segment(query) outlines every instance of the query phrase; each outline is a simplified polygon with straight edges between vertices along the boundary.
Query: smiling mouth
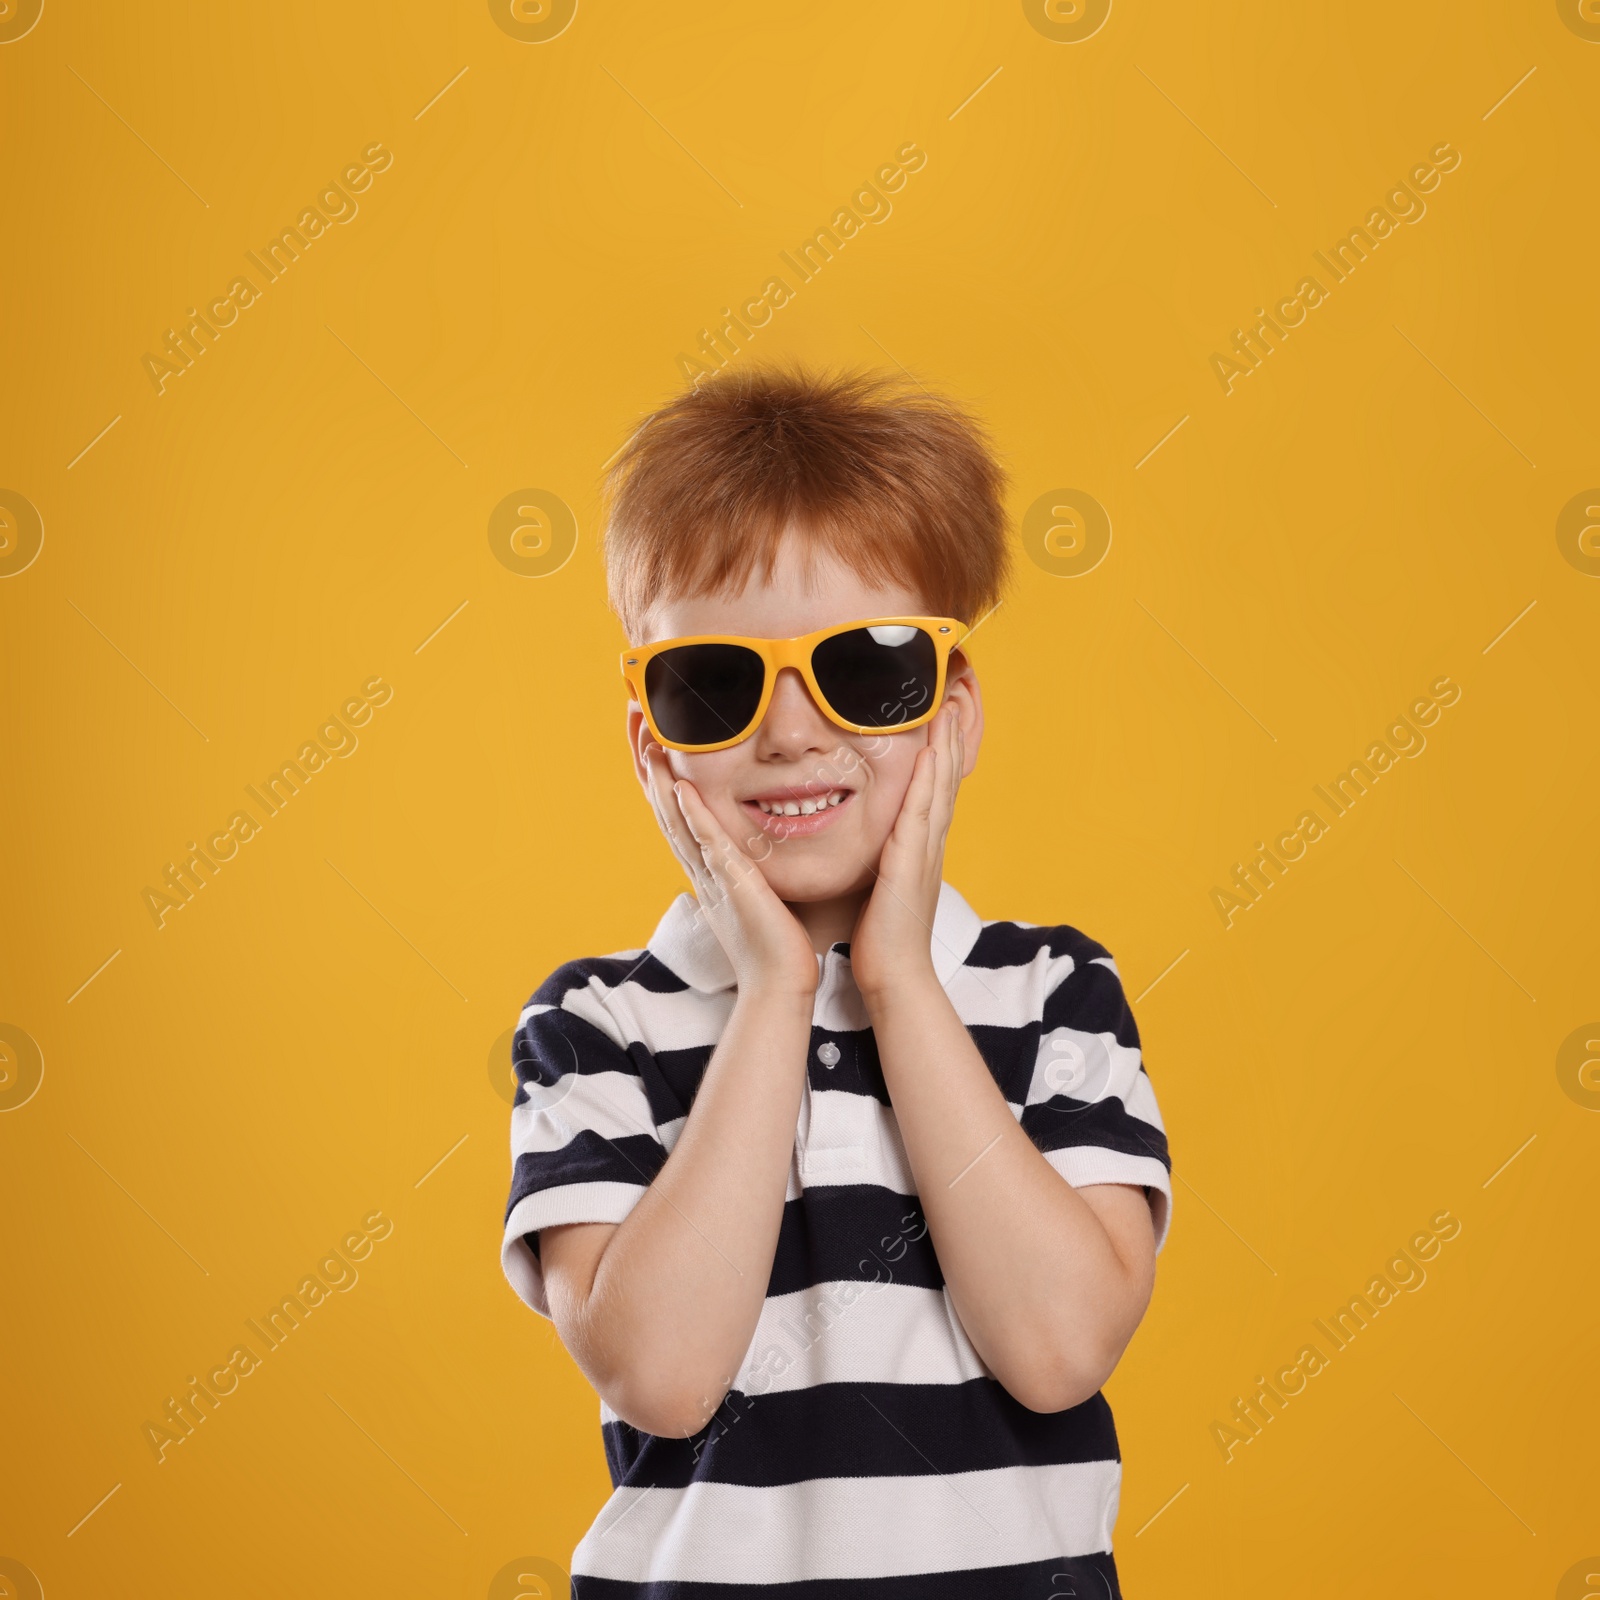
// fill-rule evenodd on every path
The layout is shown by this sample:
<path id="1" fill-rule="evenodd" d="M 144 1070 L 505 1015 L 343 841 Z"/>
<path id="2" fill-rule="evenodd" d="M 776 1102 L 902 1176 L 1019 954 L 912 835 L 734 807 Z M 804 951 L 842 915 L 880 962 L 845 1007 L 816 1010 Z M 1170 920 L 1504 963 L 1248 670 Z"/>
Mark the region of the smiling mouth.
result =
<path id="1" fill-rule="evenodd" d="M 741 802 L 741 806 L 765 832 L 780 838 L 793 838 L 811 835 L 830 825 L 840 810 L 846 808 L 853 798 L 854 790 L 832 788 L 807 792 L 797 789 L 776 790 Z"/>

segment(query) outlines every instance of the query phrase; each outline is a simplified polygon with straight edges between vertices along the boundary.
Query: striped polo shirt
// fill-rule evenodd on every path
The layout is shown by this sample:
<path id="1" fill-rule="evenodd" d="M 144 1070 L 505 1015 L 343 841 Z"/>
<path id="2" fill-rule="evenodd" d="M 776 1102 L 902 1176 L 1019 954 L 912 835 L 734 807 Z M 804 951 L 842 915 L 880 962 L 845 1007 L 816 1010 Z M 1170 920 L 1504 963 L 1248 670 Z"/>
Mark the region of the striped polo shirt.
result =
<path id="1" fill-rule="evenodd" d="M 1060 1413 L 1034 1413 L 1010 1396 L 978 1356 L 955 1312 L 929 1235 L 863 1003 L 842 942 L 823 956 L 782 1222 L 762 1313 L 734 1384 L 708 1425 L 689 1439 L 642 1433 L 599 1406 L 613 1491 L 570 1559 L 578 1600 L 1011 1600 L 1120 1594 L 1111 1546 L 1122 1475 L 1114 1421 L 1102 1393 Z M 524 1007 L 513 1053 L 519 1085 L 510 1126 L 513 1169 L 501 1263 L 519 1297 L 548 1317 L 537 1230 L 557 1223 L 623 1221 L 673 1149 L 736 996 L 732 969 L 691 895 L 679 895 L 644 949 L 562 965 Z M 947 882 L 942 887 L 931 940 L 936 974 L 1017 1119 L 1054 1169 L 1073 1186 L 1118 1182 L 1145 1188 L 1160 1250 L 1169 1229 L 1172 1193 L 1165 1133 L 1116 966 L 1105 948 L 1071 927 L 983 920 Z"/>

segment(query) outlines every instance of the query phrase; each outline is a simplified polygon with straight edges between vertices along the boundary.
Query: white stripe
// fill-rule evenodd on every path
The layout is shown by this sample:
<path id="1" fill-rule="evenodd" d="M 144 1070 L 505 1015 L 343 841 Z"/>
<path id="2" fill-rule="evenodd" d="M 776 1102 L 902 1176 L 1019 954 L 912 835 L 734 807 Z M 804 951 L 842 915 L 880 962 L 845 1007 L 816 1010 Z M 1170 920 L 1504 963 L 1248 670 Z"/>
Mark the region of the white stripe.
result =
<path id="1" fill-rule="evenodd" d="M 819 988 L 813 1014 L 813 1026 L 837 1033 L 862 1032 L 870 1027 L 870 1020 L 858 990 L 842 964 L 836 963 L 829 966 L 829 974 Z"/>
<path id="2" fill-rule="evenodd" d="M 796 1391 L 827 1383 L 882 1383 L 954 1385 L 993 1375 L 977 1353 L 955 1313 L 945 1290 L 894 1283 L 893 1243 L 878 1259 L 863 1257 L 863 1270 L 871 1270 L 876 1281 L 835 1281 L 766 1300 L 737 1383 L 742 1393 L 755 1396 Z"/>
<path id="3" fill-rule="evenodd" d="M 842 1090 L 809 1092 L 803 1099 L 787 1200 L 797 1198 L 807 1188 L 852 1184 L 871 1184 L 914 1199 L 918 1192 L 894 1111 L 871 1096 Z M 1124 1105 L 1128 1113 L 1164 1134 L 1149 1078 L 1137 1068 L 1137 1052 L 1131 1052 L 1133 1077 Z M 1007 1101 L 1014 1117 L 1021 1121 L 1023 1106 Z M 682 1118 L 673 1126 L 673 1139 L 683 1124 Z M 663 1142 L 671 1149 L 671 1142 L 663 1129 Z"/>
<path id="4" fill-rule="evenodd" d="M 562 998 L 562 1008 L 593 1024 L 625 1049 L 629 1043 L 642 1042 L 653 1052 L 714 1046 L 722 1034 L 736 998 L 734 988 L 709 994 L 691 988 L 662 994 L 631 981 L 609 988 L 595 978 L 586 986 L 568 991 Z"/>
<path id="5" fill-rule="evenodd" d="M 1044 1153 L 1046 1161 L 1076 1188 L 1107 1183 L 1122 1183 L 1146 1187 L 1155 1192 L 1150 1196 L 1158 1255 L 1170 1230 L 1172 1199 L 1171 1179 L 1163 1162 L 1152 1156 L 1138 1156 L 1095 1146 L 1070 1146 Z"/>
<path id="6" fill-rule="evenodd" d="M 1114 1091 L 1113 1082 L 1119 1078 L 1126 1087 L 1139 1068 L 1139 1051 L 1119 1045 L 1112 1033 L 1092 1032 L 1061 1026 L 1041 1035 L 1029 1086 L 1025 1094 L 1025 1105 L 1035 1105 L 1059 1095 L 1091 1103 Z M 1119 1057 L 1131 1057 L 1131 1071 L 1127 1063 Z"/>
<path id="7" fill-rule="evenodd" d="M 1137 1074 L 1129 1091 L 1124 1097 L 1124 1106 L 1129 1114 L 1165 1133 L 1164 1123 L 1161 1117 L 1152 1085 L 1147 1075 L 1142 1071 Z"/>
<path id="8" fill-rule="evenodd" d="M 597 977 L 566 992 L 560 1006 L 598 1028 L 622 1048 L 641 1042 L 653 1051 L 715 1047 L 723 1032 L 737 994 L 733 989 L 708 993 L 691 988 L 664 994 L 629 980 L 609 988 Z M 1018 1028 L 1037 1018 L 1047 997 L 1078 968 L 1071 955 L 1051 957 L 1046 946 L 1028 963 L 996 968 L 960 967 L 944 986 L 964 1024 Z M 853 982 L 825 982 L 818 994 L 812 1023 L 832 1033 L 860 1033 L 871 1026 L 864 1004 Z M 524 1007 L 519 1022 L 557 1008 L 541 1003 Z M 1101 965 L 1120 978 L 1113 957 L 1096 957 L 1088 964 Z"/>
<path id="9" fill-rule="evenodd" d="M 506 1277 L 520 1298 L 539 1314 L 550 1316 L 541 1266 L 521 1236 L 554 1225 L 581 1222 L 621 1223 L 646 1192 L 646 1186 L 612 1182 L 592 1182 L 555 1187 L 524 1197 L 510 1212 L 502 1238 L 501 1261 Z"/>
<path id="10" fill-rule="evenodd" d="M 1093 1104 L 1112 1095 L 1120 1099 L 1128 1113 L 1165 1132 L 1149 1077 L 1141 1070 L 1141 1051 L 1136 1047 L 1120 1045 L 1111 1032 L 1091 1033 L 1062 1026 L 1041 1036 L 1025 1104 L 1036 1105 L 1059 1095 Z"/>
<path id="11" fill-rule="evenodd" d="M 513 1158 L 522 1153 L 550 1153 L 566 1147 L 585 1129 L 611 1141 L 636 1136 L 659 1138 L 641 1078 L 623 1071 L 565 1074 L 552 1084 L 528 1083 L 533 1097 L 513 1107 L 511 1122 L 511 1149 Z"/>
<path id="12" fill-rule="evenodd" d="M 876 1259 L 864 1257 L 862 1263 L 876 1274 L 876 1281 L 833 1281 L 766 1300 L 734 1387 L 739 1394 L 753 1397 L 798 1392 L 825 1383 L 884 1383 L 956 1385 L 993 1375 L 972 1345 L 944 1291 L 894 1282 L 893 1245 Z M 620 1420 L 602 1397 L 601 1421 L 608 1423 Z"/>
<path id="13" fill-rule="evenodd" d="M 1014 1029 L 1040 1017 L 1044 999 L 1075 970 L 1076 964 L 1069 954 L 1051 958 L 1047 945 L 1028 963 L 996 968 L 961 967 L 948 981 L 945 988 L 953 1005 L 964 1024 L 1004 1027 Z"/>
<path id="14" fill-rule="evenodd" d="M 799 1199 L 807 1189 L 849 1185 L 872 1185 L 915 1200 L 918 1191 L 895 1113 L 872 1096 L 846 1090 L 807 1090 L 802 1098 L 785 1196 L 786 1202 Z M 670 1156 L 687 1122 L 687 1116 L 654 1126 L 640 1081 L 623 1073 L 596 1073 L 559 1080 L 556 1090 L 571 1082 L 567 1096 L 545 1110 L 528 1104 L 513 1109 L 511 1153 L 549 1153 L 562 1149 L 586 1127 L 609 1139 L 651 1133 Z M 1137 1067 L 1137 1051 L 1128 1051 L 1133 1077 L 1124 1105 L 1129 1114 L 1165 1134 L 1149 1078 Z M 1024 1107 L 1007 1101 L 1014 1118 L 1021 1120 Z"/>
<path id="15" fill-rule="evenodd" d="M 1022 964 L 993 968 L 962 966 L 945 985 L 953 1005 L 965 1024 L 1016 1028 L 1040 1017 L 1045 1003 L 1058 987 L 1079 968 L 1071 954 L 1051 955 L 1048 945 L 1043 945 L 1032 959 Z M 1101 965 L 1121 980 L 1113 957 L 1093 957 L 1085 965 Z"/>
<path id="16" fill-rule="evenodd" d="M 571 1574 L 639 1584 L 676 1581 L 778 1584 L 813 1579 L 854 1580 L 1012 1565 L 1109 1551 L 1120 1493 L 1120 1463 L 1112 1460 L 921 1476 L 824 1478 L 765 1488 L 701 1481 L 680 1489 L 617 1489 L 572 1555 Z M 863 1405 L 863 1427 L 887 1426 Z"/>
<path id="17" fill-rule="evenodd" d="M 802 1097 L 796 1144 L 802 1188 L 836 1184 L 872 1184 L 912 1197 L 917 1192 L 895 1113 L 872 1096 L 844 1090 L 812 1090 Z"/>

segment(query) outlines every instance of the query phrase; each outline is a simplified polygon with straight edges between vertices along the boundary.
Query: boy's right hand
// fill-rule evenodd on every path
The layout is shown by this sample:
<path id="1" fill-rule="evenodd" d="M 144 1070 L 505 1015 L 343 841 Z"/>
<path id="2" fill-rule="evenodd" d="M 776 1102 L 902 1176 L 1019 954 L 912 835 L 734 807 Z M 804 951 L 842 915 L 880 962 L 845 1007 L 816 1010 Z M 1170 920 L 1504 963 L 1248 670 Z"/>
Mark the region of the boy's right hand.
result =
<path id="1" fill-rule="evenodd" d="M 737 847 L 688 780 L 674 780 L 663 747 L 653 742 L 646 749 L 650 796 L 659 826 L 690 879 L 698 904 L 730 963 L 741 993 L 784 993 L 805 998 L 814 995 L 819 976 L 816 956 L 804 927 L 771 888 L 757 865 Z"/>

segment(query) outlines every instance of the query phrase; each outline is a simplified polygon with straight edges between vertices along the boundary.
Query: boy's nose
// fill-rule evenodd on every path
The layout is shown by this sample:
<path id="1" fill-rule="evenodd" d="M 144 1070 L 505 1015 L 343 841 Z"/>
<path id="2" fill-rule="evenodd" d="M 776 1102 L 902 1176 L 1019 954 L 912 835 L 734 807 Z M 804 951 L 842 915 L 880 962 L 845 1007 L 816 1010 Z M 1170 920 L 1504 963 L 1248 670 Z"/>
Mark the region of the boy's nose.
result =
<path id="1" fill-rule="evenodd" d="M 826 717 L 811 695 L 800 673 L 795 668 L 783 668 L 778 675 L 765 717 L 755 736 L 757 756 L 792 760 L 809 751 L 834 749 L 842 731 Z"/>

